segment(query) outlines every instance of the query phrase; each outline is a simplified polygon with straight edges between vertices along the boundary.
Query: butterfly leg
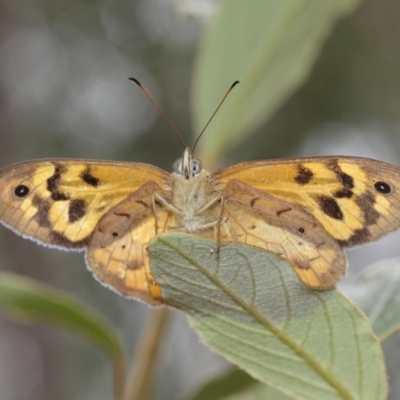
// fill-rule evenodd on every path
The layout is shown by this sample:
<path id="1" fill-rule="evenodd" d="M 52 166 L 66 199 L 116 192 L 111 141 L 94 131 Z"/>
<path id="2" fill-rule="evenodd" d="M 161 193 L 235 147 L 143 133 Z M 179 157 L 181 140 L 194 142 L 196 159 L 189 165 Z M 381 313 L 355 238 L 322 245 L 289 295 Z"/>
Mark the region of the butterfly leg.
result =
<path id="1" fill-rule="evenodd" d="M 217 228 L 217 246 L 216 253 L 219 253 L 221 241 L 221 222 L 229 222 L 227 217 L 223 217 L 224 209 L 224 197 L 222 193 L 220 193 L 213 198 L 206 204 L 201 207 L 195 211 L 195 215 L 198 215 L 208 210 L 216 203 L 220 200 L 220 208 L 219 215 L 217 219 L 208 223 L 202 225 L 201 228 L 206 229 L 216 226 Z"/>
<path id="2" fill-rule="evenodd" d="M 166 208 L 175 214 L 181 216 L 181 217 L 186 216 L 184 212 L 176 207 L 156 192 L 154 192 L 153 199 L 153 207 L 155 213 L 155 200 L 159 200 Z M 217 201 L 221 200 L 222 195 L 217 195 L 219 196 L 214 197 L 211 201 L 201 207 L 194 212 L 194 215 L 198 215 L 210 209 Z M 219 223 L 219 219 L 202 225 L 198 229 L 207 229 L 214 226 Z M 182 229 L 180 226 L 175 229 Z M 171 227 L 173 228 L 168 228 L 173 230 L 175 228 Z"/>
<path id="3" fill-rule="evenodd" d="M 183 216 L 184 214 L 182 211 L 173 205 L 160 195 L 156 192 L 155 191 L 152 197 L 152 203 L 153 211 L 156 223 L 155 224 L 156 234 L 157 236 L 159 227 L 156 208 L 156 200 L 157 200 L 162 203 L 163 206 L 176 215 Z M 180 227 L 168 227 L 168 230 L 179 230 L 182 228 Z"/>
<path id="4" fill-rule="evenodd" d="M 224 207 L 224 199 L 223 194 L 220 194 L 221 201 L 220 214 L 218 219 L 217 230 L 217 247 L 216 252 L 219 253 L 221 244 L 221 223 L 223 220 L 222 215 L 223 217 Z M 226 219 L 225 217 L 225 221 L 228 221 L 227 217 Z"/>
<path id="5" fill-rule="evenodd" d="M 153 201 L 155 206 L 155 200 L 159 200 L 167 209 L 174 213 L 174 214 L 183 216 L 184 214 L 182 211 L 173 205 L 160 195 L 156 192 L 154 192 L 153 197 Z"/>
<path id="6" fill-rule="evenodd" d="M 217 254 L 219 251 L 222 240 L 223 242 L 222 237 L 221 224 L 224 223 L 227 227 L 227 231 L 229 232 L 229 236 L 231 236 L 235 242 L 240 242 L 240 239 L 231 221 L 228 216 L 223 217 L 224 213 L 226 212 L 225 208 L 224 193 L 220 196 L 222 197 L 220 213 L 219 219 L 216 221 L 218 222 L 217 229 Z"/>
<path id="7" fill-rule="evenodd" d="M 155 222 L 155 234 L 157 237 L 159 228 L 159 223 L 156 210 L 155 196 L 153 193 L 152 198 L 152 208 L 154 216 Z"/>
<path id="8" fill-rule="evenodd" d="M 194 216 L 195 215 L 199 215 L 204 212 L 208 210 L 217 202 L 221 200 L 221 204 L 223 200 L 223 195 L 220 193 L 209 201 L 209 202 L 199 208 L 200 209 L 195 210 Z"/>

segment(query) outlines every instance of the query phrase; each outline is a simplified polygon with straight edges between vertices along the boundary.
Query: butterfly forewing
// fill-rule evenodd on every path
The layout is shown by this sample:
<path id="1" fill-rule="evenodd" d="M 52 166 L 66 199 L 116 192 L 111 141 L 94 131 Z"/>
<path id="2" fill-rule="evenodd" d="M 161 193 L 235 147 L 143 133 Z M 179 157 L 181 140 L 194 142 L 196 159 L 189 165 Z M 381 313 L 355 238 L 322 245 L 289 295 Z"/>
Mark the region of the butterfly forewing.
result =
<path id="1" fill-rule="evenodd" d="M 82 248 L 86 246 L 90 237 L 100 218 L 114 206 L 123 200 L 145 183 L 152 180 L 157 181 L 161 186 L 168 178 L 168 174 L 160 169 L 145 164 L 66 160 L 41 160 L 22 163 L 5 168 L 0 171 L 0 218 L 3 223 L 23 235 L 38 241 L 67 249 Z"/>
<path id="2" fill-rule="evenodd" d="M 315 217 L 322 225 L 328 234 L 338 241 L 341 246 L 348 247 L 376 240 L 382 236 L 399 228 L 400 224 L 400 167 L 384 162 L 362 158 L 350 157 L 317 157 L 243 163 L 235 165 L 222 169 L 213 175 L 213 180 L 217 183 L 226 185 L 230 180 L 237 180 L 243 182 L 252 187 L 288 202 L 302 207 Z"/>

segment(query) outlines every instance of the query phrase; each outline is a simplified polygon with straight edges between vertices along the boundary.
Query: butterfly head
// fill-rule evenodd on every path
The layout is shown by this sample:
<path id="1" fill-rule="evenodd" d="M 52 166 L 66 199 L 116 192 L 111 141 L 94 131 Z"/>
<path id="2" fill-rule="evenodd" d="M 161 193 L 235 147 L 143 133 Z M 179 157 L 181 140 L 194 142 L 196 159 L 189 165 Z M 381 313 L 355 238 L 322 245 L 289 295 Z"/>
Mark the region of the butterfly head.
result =
<path id="1" fill-rule="evenodd" d="M 174 172 L 181 176 L 186 180 L 190 180 L 194 178 L 200 174 L 202 170 L 202 163 L 200 159 L 194 158 L 193 159 L 191 150 L 187 147 L 184 152 L 183 157 L 179 158 L 174 162 L 173 167 Z"/>

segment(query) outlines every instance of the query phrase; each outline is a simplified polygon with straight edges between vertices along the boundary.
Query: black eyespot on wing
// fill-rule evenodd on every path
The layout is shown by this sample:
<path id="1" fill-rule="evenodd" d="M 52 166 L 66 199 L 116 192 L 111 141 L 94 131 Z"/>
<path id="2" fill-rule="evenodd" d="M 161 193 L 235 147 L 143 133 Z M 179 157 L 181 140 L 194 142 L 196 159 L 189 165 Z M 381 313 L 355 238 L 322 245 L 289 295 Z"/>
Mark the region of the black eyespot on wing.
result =
<path id="1" fill-rule="evenodd" d="M 339 220 L 343 220 L 344 216 L 342 210 L 341 210 L 339 205 L 335 199 L 327 196 L 320 196 L 318 199 L 318 203 L 321 210 L 328 216 L 335 219 Z"/>
<path id="2" fill-rule="evenodd" d="M 23 198 L 27 196 L 28 195 L 30 191 L 28 187 L 28 186 L 22 184 L 15 187 L 14 192 L 15 196 L 20 197 L 18 198 Z"/>
<path id="3" fill-rule="evenodd" d="M 298 229 L 299 233 L 304 234 L 305 233 L 305 229 L 301 227 L 299 228 Z"/>
<path id="4" fill-rule="evenodd" d="M 118 232 L 112 232 L 112 237 L 116 238 L 117 237 L 119 236 Z"/>
<path id="5" fill-rule="evenodd" d="M 374 184 L 374 188 L 377 189 L 375 190 L 382 194 L 387 194 L 391 193 L 392 190 L 390 185 L 387 183 L 383 181 L 379 181 Z"/>

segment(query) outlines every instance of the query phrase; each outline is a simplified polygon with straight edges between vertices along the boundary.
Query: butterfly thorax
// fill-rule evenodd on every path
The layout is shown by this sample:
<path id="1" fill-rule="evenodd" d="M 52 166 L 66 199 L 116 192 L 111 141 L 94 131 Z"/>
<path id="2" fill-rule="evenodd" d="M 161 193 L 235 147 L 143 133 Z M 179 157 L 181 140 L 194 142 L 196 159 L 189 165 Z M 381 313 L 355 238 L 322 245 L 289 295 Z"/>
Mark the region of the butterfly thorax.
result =
<path id="1" fill-rule="evenodd" d="M 178 159 L 174 164 L 174 168 L 175 172 L 171 174 L 171 211 L 173 211 L 179 223 L 177 229 L 189 232 L 197 232 L 209 228 L 215 219 L 213 209 L 215 206 L 213 189 L 209 182 L 210 172 L 202 170 L 201 161 L 197 159 L 193 159 L 190 150 L 186 148 L 183 158 Z"/>

